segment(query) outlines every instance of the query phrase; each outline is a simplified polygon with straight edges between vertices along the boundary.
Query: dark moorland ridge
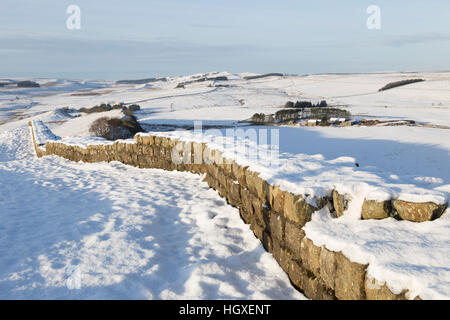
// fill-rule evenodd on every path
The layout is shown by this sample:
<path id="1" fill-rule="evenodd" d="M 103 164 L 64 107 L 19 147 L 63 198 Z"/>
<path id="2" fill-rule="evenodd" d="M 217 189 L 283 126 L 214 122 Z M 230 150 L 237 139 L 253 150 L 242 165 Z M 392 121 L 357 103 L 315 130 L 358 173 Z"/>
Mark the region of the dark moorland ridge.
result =
<path id="1" fill-rule="evenodd" d="M 88 114 L 93 113 L 104 112 L 119 109 L 128 109 L 132 111 L 135 111 L 140 110 L 140 106 L 136 104 L 133 104 L 127 107 L 122 103 L 116 104 L 114 105 L 102 103 L 102 104 L 89 108 L 81 108 L 78 110 L 79 112 L 88 113 Z"/>
<path id="2" fill-rule="evenodd" d="M 190 84 L 203 82 L 208 81 L 228 81 L 228 77 L 224 76 L 219 76 L 215 77 L 203 77 L 196 79 L 178 83 L 176 87 L 177 88 L 184 88 L 185 86 Z"/>
<path id="3" fill-rule="evenodd" d="M 398 87 L 403 86 L 414 83 L 426 81 L 423 79 L 406 79 L 408 80 L 404 80 L 393 82 L 392 82 L 384 86 L 383 88 L 379 89 L 379 92 L 391 89 Z"/>
<path id="4" fill-rule="evenodd" d="M 266 74 L 251 76 L 244 77 L 245 80 L 252 80 L 264 78 L 269 77 L 276 76 L 281 77 L 285 75 L 281 73 L 268 73 Z"/>
<path id="5" fill-rule="evenodd" d="M 15 85 L 18 87 L 25 88 L 29 88 L 40 87 L 40 86 L 37 82 L 28 80 L 20 81 L 11 80 L 8 80 L 0 82 L 0 87 L 3 87 L 9 85 Z"/>
<path id="6" fill-rule="evenodd" d="M 128 80 L 120 80 L 116 81 L 116 84 L 143 84 L 160 81 L 167 81 L 167 78 L 146 78 L 146 79 Z"/>

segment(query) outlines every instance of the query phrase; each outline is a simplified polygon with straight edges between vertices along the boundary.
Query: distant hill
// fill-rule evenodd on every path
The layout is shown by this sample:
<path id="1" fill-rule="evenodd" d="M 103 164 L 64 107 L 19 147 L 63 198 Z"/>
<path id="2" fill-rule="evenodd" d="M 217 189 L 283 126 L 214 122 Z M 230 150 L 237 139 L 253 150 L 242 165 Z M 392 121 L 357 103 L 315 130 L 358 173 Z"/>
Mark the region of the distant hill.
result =
<path id="1" fill-rule="evenodd" d="M 120 80 L 116 81 L 116 84 L 144 84 L 152 82 L 163 81 L 167 81 L 167 78 L 149 78 L 145 79 L 129 80 Z"/>
<path id="2" fill-rule="evenodd" d="M 269 77 L 275 76 L 279 76 L 280 77 L 285 75 L 281 73 L 269 73 L 267 74 L 258 75 L 252 76 L 247 76 L 243 78 L 246 80 L 252 80 L 264 78 Z"/>

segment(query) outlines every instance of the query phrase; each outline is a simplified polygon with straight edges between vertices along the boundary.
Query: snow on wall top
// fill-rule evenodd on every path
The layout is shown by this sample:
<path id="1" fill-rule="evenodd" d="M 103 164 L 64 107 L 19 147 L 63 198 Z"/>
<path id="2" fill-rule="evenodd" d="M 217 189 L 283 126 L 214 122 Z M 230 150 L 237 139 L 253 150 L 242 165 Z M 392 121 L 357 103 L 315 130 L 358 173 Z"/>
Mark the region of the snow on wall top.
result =
<path id="1" fill-rule="evenodd" d="M 32 129 L 34 133 L 36 144 L 40 147 L 44 147 L 45 149 L 45 145 L 47 141 L 55 141 L 60 140 L 60 137 L 56 136 L 41 120 L 34 120 L 36 121 L 32 121 Z"/>
<path id="2" fill-rule="evenodd" d="M 190 141 L 207 144 L 209 148 L 221 151 L 224 157 L 234 161 L 243 166 L 248 166 L 251 171 L 258 172 L 261 178 L 285 191 L 306 196 L 306 200 L 314 201 L 314 198 L 329 196 L 334 189 L 343 194 L 347 194 L 354 200 L 359 201 L 364 199 L 382 201 L 392 199 L 397 199 L 412 202 L 433 202 L 437 204 L 443 204 L 448 203 L 450 196 L 450 185 L 445 185 L 434 188 L 428 188 L 417 179 L 416 183 L 402 183 L 398 180 L 386 178 L 385 169 L 381 158 L 379 167 L 369 170 L 356 167 L 356 158 L 344 156 L 328 159 L 322 154 L 310 154 L 283 152 L 283 150 L 270 150 L 270 146 L 258 144 L 250 140 L 237 137 L 224 137 L 217 131 L 217 135 L 211 134 L 196 133 L 186 130 L 180 130 L 169 132 L 154 132 L 147 134 L 142 133 L 138 135 L 154 135 L 163 136 L 184 141 Z M 250 159 L 247 154 L 258 154 L 258 159 Z M 321 140 L 315 141 L 310 140 L 310 144 L 320 144 Z M 357 216 L 361 212 L 348 212 Z"/>

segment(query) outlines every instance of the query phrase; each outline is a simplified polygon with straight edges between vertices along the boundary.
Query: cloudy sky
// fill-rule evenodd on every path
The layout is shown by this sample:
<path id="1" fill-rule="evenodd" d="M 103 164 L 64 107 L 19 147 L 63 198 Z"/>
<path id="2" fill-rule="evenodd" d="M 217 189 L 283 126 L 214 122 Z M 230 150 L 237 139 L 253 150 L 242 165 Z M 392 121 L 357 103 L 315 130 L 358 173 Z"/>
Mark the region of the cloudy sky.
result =
<path id="1" fill-rule="evenodd" d="M 396 71 L 450 70 L 450 0 L 347 0 L 343 1 L 329 0 L 304 1 L 300 0 L 188 0 L 97 0 L 93 1 L 79 0 L 2 0 L 0 10 L 0 77 L 45 77 L 103 79 L 117 79 L 189 74 L 212 71 L 247 72 L 280 72 L 292 74 Z M 81 30 L 69 30 L 65 24 L 69 16 L 66 12 L 68 5 L 78 5 L 81 10 Z M 366 23 L 369 16 L 366 11 L 369 5 L 378 5 L 381 10 L 381 30 L 368 30 Z"/>

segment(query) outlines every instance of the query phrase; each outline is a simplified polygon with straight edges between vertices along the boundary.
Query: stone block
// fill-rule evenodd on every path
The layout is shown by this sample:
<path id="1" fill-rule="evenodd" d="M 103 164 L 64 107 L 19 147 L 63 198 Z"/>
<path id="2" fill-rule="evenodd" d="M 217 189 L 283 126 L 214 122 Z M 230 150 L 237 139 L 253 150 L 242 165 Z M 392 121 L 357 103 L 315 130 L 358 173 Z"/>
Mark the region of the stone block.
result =
<path id="1" fill-rule="evenodd" d="M 344 195 L 339 194 L 336 190 L 333 190 L 333 205 L 337 215 L 337 217 L 340 217 L 344 215 L 344 212 L 347 208 L 348 201 L 345 199 Z"/>
<path id="2" fill-rule="evenodd" d="M 320 280 L 315 275 L 303 268 L 300 264 L 295 261 L 291 260 L 289 265 L 289 269 L 288 274 L 293 284 L 302 291 L 308 298 L 316 300 L 335 300 L 334 292 L 328 288 L 326 288 Z"/>
<path id="3" fill-rule="evenodd" d="M 319 263 L 320 273 L 320 277 L 324 283 L 327 287 L 333 290 L 335 289 L 336 269 L 337 269 L 336 258 L 336 253 L 327 249 L 324 247 L 322 247 L 320 252 Z"/>
<path id="4" fill-rule="evenodd" d="M 250 215 L 253 215 L 253 201 L 254 197 L 250 191 L 246 188 L 241 186 L 241 190 L 240 190 L 242 206 L 246 212 Z"/>
<path id="5" fill-rule="evenodd" d="M 300 251 L 301 245 L 301 241 L 305 236 L 305 232 L 297 225 L 289 221 L 285 221 L 285 235 L 284 233 L 285 240 L 285 246 L 292 252 L 294 259 L 301 259 Z"/>
<path id="6" fill-rule="evenodd" d="M 312 213 L 316 211 L 318 208 L 312 206 L 305 201 L 302 196 L 294 195 L 289 192 L 284 192 L 284 208 L 283 212 L 285 217 L 289 220 L 300 225 L 300 226 L 304 226 L 307 222 L 311 220 Z"/>
<path id="7" fill-rule="evenodd" d="M 282 245 L 284 244 L 284 233 L 285 221 L 283 217 L 271 211 L 270 216 L 270 221 L 269 228 L 272 238 L 275 239 Z"/>
<path id="8" fill-rule="evenodd" d="M 255 197 L 254 197 L 252 201 L 252 205 L 254 217 L 255 222 L 262 227 L 266 228 L 266 217 L 264 213 L 264 208 L 259 198 Z"/>
<path id="9" fill-rule="evenodd" d="M 233 177 L 242 185 L 246 185 L 246 172 L 248 167 L 243 167 L 234 162 L 231 166 L 232 172 Z"/>
<path id="10" fill-rule="evenodd" d="M 356 263 L 352 262 L 346 257 L 341 253 L 336 253 L 336 268 L 335 289 L 335 293 L 337 298 L 343 300 L 365 300 L 366 297 L 365 292 L 365 276 L 367 265 L 363 265 Z"/>
<path id="11" fill-rule="evenodd" d="M 278 186 L 269 186 L 269 199 L 270 205 L 273 209 L 274 210 L 279 213 L 283 213 L 284 207 L 284 196 L 285 192 L 280 190 Z"/>
<path id="12" fill-rule="evenodd" d="M 258 196 L 261 200 L 265 202 L 267 198 L 266 191 L 267 191 L 266 186 L 266 181 L 259 177 L 257 173 L 246 170 L 246 185 L 250 191 L 251 191 Z"/>
<path id="13" fill-rule="evenodd" d="M 261 241 L 263 241 L 264 228 L 259 225 L 255 223 L 250 225 L 250 228 L 253 232 L 255 236 L 256 237 Z"/>
<path id="14" fill-rule="evenodd" d="M 273 251 L 272 248 L 272 237 L 270 233 L 266 229 L 263 233 L 263 236 L 262 243 L 266 251 L 270 253 Z"/>
<path id="15" fill-rule="evenodd" d="M 391 213 L 392 208 L 390 199 L 389 201 L 383 201 L 379 202 L 374 200 L 364 200 L 362 207 L 361 216 L 362 214 L 362 219 L 384 219 L 389 217 Z"/>
<path id="16" fill-rule="evenodd" d="M 304 237 L 301 241 L 300 246 L 300 254 L 301 260 L 303 267 L 312 272 L 315 276 L 320 277 L 320 258 L 321 248 L 314 245 L 314 243 L 308 238 Z"/>
<path id="17" fill-rule="evenodd" d="M 420 203 L 409 202 L 398 200 L 394 200 L 393 205 L 401 219 L 416 222 L 422 222 L 434 220 L 440 217 L 446 209 L 447 205 L 438 205 L 432 202 Z"/>

